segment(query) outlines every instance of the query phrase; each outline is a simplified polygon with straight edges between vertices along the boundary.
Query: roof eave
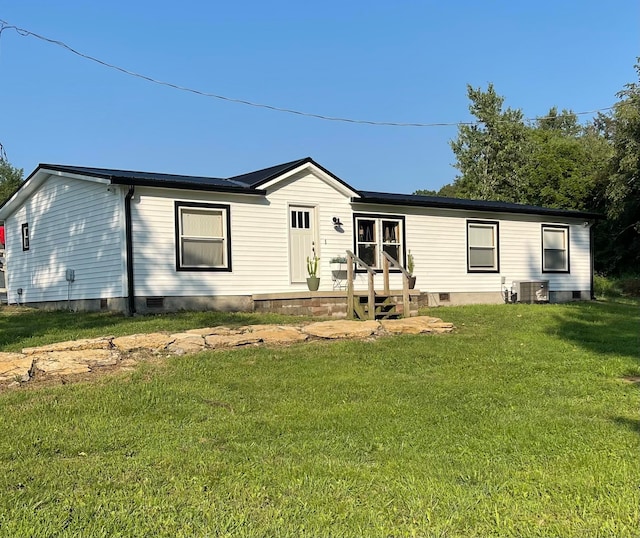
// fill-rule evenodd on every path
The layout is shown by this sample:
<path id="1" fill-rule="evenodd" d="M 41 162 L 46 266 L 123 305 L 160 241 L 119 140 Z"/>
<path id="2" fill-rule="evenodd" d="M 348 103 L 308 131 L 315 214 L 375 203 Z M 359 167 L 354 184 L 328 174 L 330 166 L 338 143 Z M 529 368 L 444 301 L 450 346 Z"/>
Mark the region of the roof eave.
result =
<path id="1" fill-rule="evenodd" d="M 135 178 L 109 177 L 111 184 L 142 186 L 157 188 L 179 189 L 212 192 L 219 192 L 257 196 L 264 196 L 267 191 L 260 189 L 253 189 L 242 187 L 196 184 L 187 182 L 173 181 L 166 181 L 161 184 L 154 180 L 149 179 Z"/>
<path id="2" fill-rule="evenodd" d="M 522 214 L 533 214 L 538 215 L 571 218 L 601 220 L 607 217 L 598 213 L 547 208 L 515 207 L 504 207 L 488 204 L 484 206 L 470 203 L 466 203 L 462 198 L 459 202 L 452 203 L 447 201 L 427 201 L 419 200 L 411 201 L 406 199 L 400 200 L 395 200 L 383 197 L 368 197 L 362 196 L 363 197 L 350 199 L 352 203 L 391 205 L 396 206 L 404 206 L 423 207 L 443 209 L 453 209 L 486 212 L 496 212 Z"/>

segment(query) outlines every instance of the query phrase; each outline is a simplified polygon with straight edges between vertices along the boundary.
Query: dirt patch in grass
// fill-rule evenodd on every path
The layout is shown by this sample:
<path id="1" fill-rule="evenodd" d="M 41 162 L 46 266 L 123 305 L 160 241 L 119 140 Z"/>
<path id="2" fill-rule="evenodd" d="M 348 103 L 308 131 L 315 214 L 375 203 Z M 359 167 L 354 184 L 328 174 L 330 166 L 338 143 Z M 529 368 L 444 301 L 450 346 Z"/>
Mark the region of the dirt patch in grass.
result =
<path id="1" fill-rule="evenodd" d="M 621 379 L 626 382 L 628 383 L 635 384 L 640 384 L 640 376 L 625 376 Z"/>

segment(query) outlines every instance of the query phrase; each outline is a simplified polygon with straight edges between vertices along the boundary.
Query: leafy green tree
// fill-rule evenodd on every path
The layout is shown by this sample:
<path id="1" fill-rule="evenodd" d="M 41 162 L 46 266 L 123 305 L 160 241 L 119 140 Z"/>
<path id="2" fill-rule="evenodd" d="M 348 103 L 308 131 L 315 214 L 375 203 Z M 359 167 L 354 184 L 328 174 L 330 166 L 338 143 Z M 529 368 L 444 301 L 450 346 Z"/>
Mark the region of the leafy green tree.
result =
<path id="1" fill-rule="evenodd" d="M 619 100 L 610 114 L 598 114 L 591 123 L 582 126 L 573 112 L 552 107 L 547 115 L 530 124 L 525 124 L 521 110 L 503 109 L 504 99 L 496 93 L 492 83 L 484 90 L 468 86 L 469 108 L 478 121 L 472 125 L 460 125 L 456 139 L 450 142 L 459 172 L 454 182 L 436 191 L 416 191 L 416 194 L 508 201 L 551 207 L 601 212 L 607 215 L 607 220 L 598 223 L 595 228 L 596 270 L 609 274 L 639 273 L 640 269 L 640 57 L 635 68 L 639 80 L 626 85 L 617 96 Z"/>
<path id="2" fill-rule="evenodd" d="M 570 111 L 563 110 L 560 115 L 554 106 L 545 117 L 538 119 L 531 131 L 532 142 L 530 154 L 525 174 L 525 199 L 527 204 L 567 209 L 588 210 L 593 208 L 596 186 L 612 153 L 610 143 L 596 130 L 589 126 L 581 126 L 577 120 L 577 116 Z"/>
<path id="3" fill-rule="evenodd" d="M 607 121 L 600 117 L 601 122 L 605 125 L 613 146 L 613 155 L 609 162 L 609 176 L 604 185 L 604 201 L 609 221 L 603 228 L 607 236 L 601 241 L 608 255 L 607 264 L 602 268 L 609 273 L 640 272 L 640 57 L 635 66 L 638 81 L 626 85 L 616 96 L 621 100 L 616 103 L 612 115 Z"/>
<path id="4" fill-rule="evenodd" d="M 469 109 L 479 123 L 459 126 L 457 138 L 449 143 L 457 159 L 455 166 L 461 173 L 454 182 L 457 191 L 462 197 L 490 200 L 525 202 L 524 175 L 531 144 L 530 129 L 525 125 L 522 112 L 509 108 L 503 110 L 504 98 L 497 94 L 492 84 L 488 84 L 487 91 L 467 85 L 467 93 L 471 102 Z"/>
<path id="5" fill-rule="evenodd" d="M 0 158 L 0 204 L 4 203 L 15 191 L 22 184 L 23 178 L 23 170 L 13 167 L 5 158 Z"/>
<path id="6" fill-rule="evenodd" d="M 575 137 L 579 135 L 582 129 L 578 122 L 577 116 L 570 110 L 563 109 L 561 113 L 558 113 L 557 107 L 553 106 L 549 111 L 547 115 L 538 119 L 536 122 L 536 126 L 538 130 L 555 132 L 566 136 Z"/>
<path id="7" fill-rule="evenodd" d="M 452 183 L 453 184 L 446 184 L 438 190 L 428 190 L 422 189 L 414 191 L 414 194 L 418 195 L 433 196 L 441 197 L 458 198 L 464 198 L 464 195 L 460 191 L 459 187 Z"/>

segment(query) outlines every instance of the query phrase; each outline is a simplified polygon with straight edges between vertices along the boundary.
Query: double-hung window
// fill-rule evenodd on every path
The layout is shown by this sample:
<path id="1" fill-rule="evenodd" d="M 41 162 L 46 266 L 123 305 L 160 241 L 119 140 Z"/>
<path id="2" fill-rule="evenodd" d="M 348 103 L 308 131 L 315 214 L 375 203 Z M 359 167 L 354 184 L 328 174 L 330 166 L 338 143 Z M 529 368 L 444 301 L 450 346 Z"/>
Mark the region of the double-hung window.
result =
<path id="1" fill-rule="evenodd" d="M 383 257 L 382 252 L 386 252 L 397 261 L 404 265 L 404 218 L 390 216 L 356 215 L 355 220 L 356 248 L 356 255 L 371 267 L 379 269 L 383 268 Z"/>
<path id="2" fill-rule="evenodd" d="M 499 272 L 499 226 L 498 222 L 492 221 L 467 220 L 467 250 L 468 272 Z"/>
<path id="3" fill-rule="evenodd" d="M 226 205 L 179 202 L 175 202 L 176 233 L 176 270 L 215 271 L 231 271 L 230 214 L 230 207 Z"/>
<path id="4" fill-rule="evenodd" d="M 558 225 L 542 225 L 542 272 L 569 272 L 569 227 Z"/>

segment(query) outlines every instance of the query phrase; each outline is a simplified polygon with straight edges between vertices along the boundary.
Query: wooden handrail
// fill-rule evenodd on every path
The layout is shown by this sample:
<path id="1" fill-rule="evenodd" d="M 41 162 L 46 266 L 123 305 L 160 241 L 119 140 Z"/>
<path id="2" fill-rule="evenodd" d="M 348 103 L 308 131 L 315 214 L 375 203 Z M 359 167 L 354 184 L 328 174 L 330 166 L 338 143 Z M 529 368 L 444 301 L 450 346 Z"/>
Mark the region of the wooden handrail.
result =
<path id="1" fill-rule="evenodd" d="M 347 249 L 347 314 L 350 319 L 353 318 L 355 305 L 354 282 L 354 263 L 366 269 L 368 276 L 368 309 L 369 319 L 375 319 L 375 297 L 374 280 L 376 271 L 360 258 Z M 403 275 L 402 281 L 403 287 L 402 291 L 403 301 L 403 317 L 410 317 L 410 312 L 409 279 L 412 275 L 396 260 L 391 256 L 387 252 L 383 251 L 383 277 L 385 294 L 389 295 L 389 264 L 401 271 Z"/>
<path id="2" fill-rule="evenodd" d="M 399 262 L 385 251 L 382 251 L 383 256 L 388 260 L 390 264 L 396 268 L 400 269 L 400 270 L 404 275 L 404 276 L 408 278 L 412 276 Z"/>
<path id="3" fill-rule="evenodd" d="M 348 315 L 350 319 L 353 315 L 355 302 L 353 279 L 354 262 L 366 269 L 368 274 L 368 309 L 369 319 L 375 319 L 375 295 L 374 284 L 375 270 L 372 268 L 361 259 L 350 251 L 346 250 L 348 261 L 347 268 L 347 280 L 348 278 L 347 288 L 348 292 L 347 301 Z"/>
<path id="4" fill-rule="evenodd" d="M 350 258 L 359 265 L 364 268 L 370 273 L 375 274 L 375 270 L 372 268 L 365 262 L 360 258 L 351 252 L 351 251 L 347 250 L 346 252 L 349 259 Z"/>
<path id="5" fill-rule="evenodd" d="M 385 294 L 389 294 L 389 264 L 391 264 L 402 271 L 403 275 L 402 282 L 403 287 L 402 291 L 403 299 L 403 317 L 409 317 L 410 315 L 409 279 L 412 275 L 395 259 L 385 251 L 382 251 L 384 259 L 384 282 Z"/>

